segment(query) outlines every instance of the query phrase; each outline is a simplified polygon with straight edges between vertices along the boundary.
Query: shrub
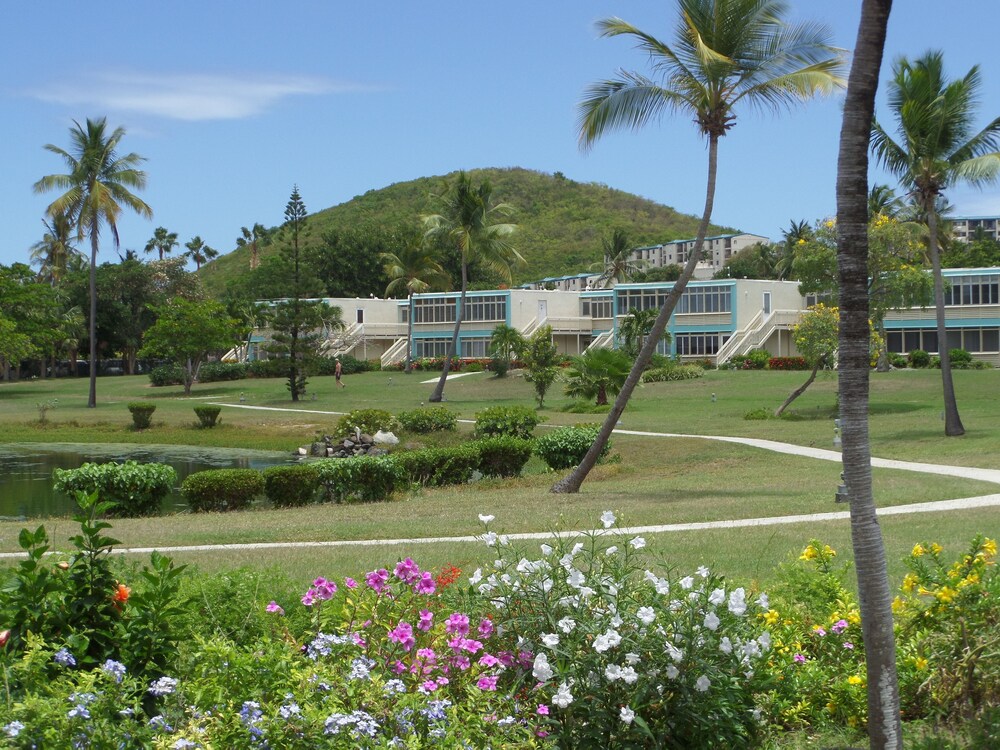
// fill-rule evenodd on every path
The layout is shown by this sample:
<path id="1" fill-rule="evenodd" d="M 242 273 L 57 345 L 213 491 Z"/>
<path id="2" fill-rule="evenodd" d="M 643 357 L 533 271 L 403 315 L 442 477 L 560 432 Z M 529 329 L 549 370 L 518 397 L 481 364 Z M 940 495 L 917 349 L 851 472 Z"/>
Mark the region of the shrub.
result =
<path id="1" fill-rule="evenodd" d="M 774 370 L 793 371 L 808 370 L 812 369 L 804 357 L 797 356 L 795 357 L 771 357 L 768 362 L 767 369 Z"/>
<path id="2" fill-rule="evenodd" d="M 341 439 L 346 437 L 353 438 L 356 433 L 356 429 L 360 429 L 361 433 L 373 435 L 380 430 L 385 431 L 394 431 L 399 429 L 399 422 L 387 411 L 380 409 L 360 409 L 352 411 L 340 418 L 335 428 L 333 436 Z"/>
<path id="3" fill-rule="evenodd" d="M 908 359 L 911 367 L 916 368 L 927 368 L 930 364 L 930 355 L 926 351 L 917 349 L 909 352 Z"/>
<path id="4" fill-rule="evenodd" d="M 413 451 L 399 452 L 392 455 L 391 459 L 399 469 L 402 477 L 410 484 L 419 484 L 425 486 L 439 486 L 467 483 L 472 477 L 474 472 L 480 468 L 480 455 L 477 442 L 448 448 L 430 448 Z"/>
<path id="5" fill-rule="evenodd" d="M 239 380 L 247 377 L 248 369 L 246 364 L 233 362 L 212 362 L 202 364 L 198 372 L 198 380 L 202 383 Z"/>
<path id="6" fill-rule="evenodd" d="M 152 415 L 156 409 L 156 405 L 151 403 L 143 402 L 129 402 L 127 407 L 132 416 L 134 429 L 139 430 L 148 429 L 151 424 Z"/>
<path id="7" fill-rule="evenodd" d="M 532 454 L 532 441 L 508 436 L 481 439 L 474 444 L 479 452 L 479 471 L 485 476 L 490 476 L 506 478 L 519 476 Z"/>
<path id="8" fill-rule="evenodd" d="M 538 422 L 537 414 L 532 410 L 526 407 L 518 406 L 507 407 L 501 406 L 487 408 L 476 414 L 475 435 L 479 437 L 486 437 L 507 436 L 528 439 L 532 438 L 532 433 Z"/>
<path id="9" fill-rule="evenodd" d="M 127 461 L 123 464 L 113 463 L 86 463 L 76 469 L 54 469 L 54 489 L 68 495 L 98 493 L 100 499 L 114 504 L 107 513 L 113 517 L 136 517 L 154 515 L 159 511 L 162 501 L 170 492 L 177 478 L 176 472 L 171 466 L 155 463 L 141 464 L 134 461 Z"/>
<path id="10" fill-rule="evenodd" d="M 464 366 L 463 371 L 470 373 L 483 372 L 485 367 L 479 362 L 474 361 Z"/>
<path id="11" fill-rule="evenodd" d="M 343 354 L 339 355 L 343 375 L 351 375 L 366 372 L 372 369 L 371 362 L 364 360 L 360 360 L 350 355 Z M 324 357 L 318 360 L 318 375 L 333 375 L 335 371 L 336 358 Z"/>
<path id="12" fill-rule="evenodd" d="M 690 364 L 676 365 L 678 364 L 672 364 L 667 367 L 647 370 L 643 373 L 641 379 L 643 383 L 678 381 L 701 378 L 704 374 L 704 369 L 698 365 Z"/>
<path id="13" fill-rule="evenodd" d="M 493 372 L 495 376 L 500 378 L 505 377 L 510 368 L 510 362 L 508 358 L 496 355 L 490 359 L 489 369 Z"/>
<path id="14" fill-rule="evenodd" d="M 313 464 L 300 464 L 298 465 L 269 467 L 263 471 L 264 487 L 267 498 L 276 507 L 292 507 L 305 505 L 313 501 L 319 488 L 319 473 Z"/>
<path id="15" fill-rule="evenodd" d="M 773 417 L 773 411 L 766 408 L 758 408 L 747 411 L 744 415 L 744 420 L 766 420 Z"/>
<path id="16" fill-rule="evenodd" d="M 213 428 L 218 422 L 218 418 L 222 407 L 209 405 L 200 405 L 193 408 L 199 420 L 200 426 L 204 428 Z"/>
<path id="17" fill-rule="evenodd" d="M 902 369 L 906 368 L 909 364 L 906 357 L 898 353 L 892 352 L 888 352 L 887 357 L 890 364 L 893 368 Z"/>
<path id="18" fill-rule="evenodd" d="M 761 370 L 766 368 L 771 358 L 771 354 L 767 350 L 761 349 L 756 349 L 743 356 L 733 358 L 732 363 L 736 369 L 749 370 Z"/>
<path id="19" fill-rule="evenodd" d="M 150 371 L 149 376 L 151 384 L 155 387 L 174 385 L 183 385 L 184 381 L 184 371 L 181 366 L 174 364 L 156 366 Z"/>
<path id="20" fill-rule="evenodd" d="M 968 368 L 972 362 L 972 355 L 966 350 L 957 348 L 955 349 L 950 349 L 949 352 L 950 361 L 953 367 L 960 369 Z"/>
<path id="21" fill-rule="evenodd" d="M 454 430 L 457 425 L 457 414 L 444 407 L 425 407 L 408 411 L 402 412 L 396 417 L 404 430 L 415 433 L 428 433 L 436 431 L 443 431 Z"/>
<path id="22" fill-rule="evenodd" d="M 239 510 L 247 506 L 258 496 L 264 492 L 264 479 L 260 472 L 252 469 L 218 469 L 197 472 L 188 476 L 181 486 L 181 491 L 193 511 L 202 512 Z"/>
<path id="23" fill-rule="evenodd" d="M 250 376 L 256 378 L 263 378 L 286 377 L 288 373 L 288 363 L 287 359 L 275 358 L 277 359 L 257 360 L 247 363 L 247 371 Z"/>
<path id="24" fill-rule="evenodd" d="M 599 431 L 599 427 L 588 425 L 578 425 L 558 428 L 550 431 L 535 441 L 535 451 L 550 468 L 557 470 L 565 469 L 578 465 L 596 439 Z M 599 458 L 604 458 L 610 450 L 612 441 L 608 441 Z"/>
<path id="25" fill-rule="evenodd" d="M 358 457 L 339 459 L 323 459 L 315 463 L 318 472 L 319 480 L 325 491 L 327 499 L 338 503 L 351 501 L 368 502 L 387 500 L 404 479 L 402 470 L 391 456 L 358 456 Z"/>

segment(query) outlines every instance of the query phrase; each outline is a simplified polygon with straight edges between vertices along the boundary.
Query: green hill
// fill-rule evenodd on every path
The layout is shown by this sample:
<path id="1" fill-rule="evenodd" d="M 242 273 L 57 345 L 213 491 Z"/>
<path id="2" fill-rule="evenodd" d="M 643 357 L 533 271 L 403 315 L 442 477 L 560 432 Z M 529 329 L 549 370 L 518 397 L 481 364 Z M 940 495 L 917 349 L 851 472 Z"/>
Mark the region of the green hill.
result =
<path id="1" fill-rule="evenodd" d="M 515 243 L 529 265 L 517 273 L 515 283 L 586 271 L 591 264 L 602 259 L 601 239 L 617 228 L 625 229 L 635 247 L 692 237 L 696 234 L 698 217 L 679 213 L 670 207 L 601 184 L 575 182 L 557 173 L 553 175 L 519 168 L 493 169 L 468 170 L 474 181 L 490 178 L 495 199 L 513 205 L 516 211 L 513 221 L 520 226 Z M 392 227 L 404 224 L 417 225 L 421 215 L 435 212 L 434 195 L 441 193 L 446 177 L 425 177 L 370 191 L 347 202 L 310 215 L 304 240 L 307 245 L 333 229 L 362 226 L 368 224 Z M 210 293 L 220 296 L 229 281 L 249 270 L 249 249 L 239 248 L 202 267 L 199 274 Z M 262 251 L 262 257 L 277 253 L 283 241 L 279 233 L 274 244 Z M 733 232 L 731 228 L 713 225 L 709 234 Z"/>

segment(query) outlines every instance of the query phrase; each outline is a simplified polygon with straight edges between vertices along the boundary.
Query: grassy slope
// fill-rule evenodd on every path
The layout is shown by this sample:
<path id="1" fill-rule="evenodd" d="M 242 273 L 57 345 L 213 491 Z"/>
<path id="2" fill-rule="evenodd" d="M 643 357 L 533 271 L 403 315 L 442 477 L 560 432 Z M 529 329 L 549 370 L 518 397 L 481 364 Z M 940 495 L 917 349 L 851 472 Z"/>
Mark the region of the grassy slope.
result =
<path id="1" fill-rule="evenodd" d="M 652 244 L 694 236 L 698 219 L 635 195 L 594 183 L 587 184 L 524 169 L 472 169 L 470 173 L 475 180 L 487 177 L 492 181 L 495 199 L 514 205 L 516 212 L 514 220 L 519 225 L 518 246 L 528 261 L 528 267 L 520 272 L 517 283 L 549 276 L 582 272 L 601 258 L 601 238 L 610 234 L 613 228 L 624 228 L 635 245 Z M 441 192 L 444 177 L 426 177 L 370 191 L 343 204 L 314 213 L 307 223 L 309 238 L 315 241 L 332 229 L 371 223 L 386 226 L 417 223 L 419 215 L 433 212 L 433 195 Z M 198 273 L 211 294 L 220 295 L 227 282 L 248 269 L 249 250 L 237 249 L 206 265 Z M 264 256 L 278 252 L 281 240 L 263 252 Z M 712 232 L 734 231 L 713 225 Z"/>

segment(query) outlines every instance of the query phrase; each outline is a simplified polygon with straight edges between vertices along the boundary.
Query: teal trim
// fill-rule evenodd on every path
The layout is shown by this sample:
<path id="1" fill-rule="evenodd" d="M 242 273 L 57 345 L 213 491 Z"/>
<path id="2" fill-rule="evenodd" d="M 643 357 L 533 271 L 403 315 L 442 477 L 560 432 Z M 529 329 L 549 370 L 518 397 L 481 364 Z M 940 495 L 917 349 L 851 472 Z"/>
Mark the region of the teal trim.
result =
<path id="1" fill-rule="evenodd" d="M 505 301 L 505 324 L 510 327 L 512 318 L 511 317 L 511 294 L 509 290 L 504 293 Z"/>
<path id="2" fill-rule="evenodd" d="M 1000 316 L 992 318 L 947 319 L 945 328 L 971 328 L 1000 326 Z M 916 320 L 896 321 L 885 321 L 885 330 L 898 330 L 913 329 L 936 328 L 936 318 L 924 318 Z"/>
<path id="3" fill-rule="evenodd" d="M 671 333 L 718 333 L 730 334 L 735 331 L 732 326 L 725 328 L 715 325 L 675 325 L 671 326 Z"/>

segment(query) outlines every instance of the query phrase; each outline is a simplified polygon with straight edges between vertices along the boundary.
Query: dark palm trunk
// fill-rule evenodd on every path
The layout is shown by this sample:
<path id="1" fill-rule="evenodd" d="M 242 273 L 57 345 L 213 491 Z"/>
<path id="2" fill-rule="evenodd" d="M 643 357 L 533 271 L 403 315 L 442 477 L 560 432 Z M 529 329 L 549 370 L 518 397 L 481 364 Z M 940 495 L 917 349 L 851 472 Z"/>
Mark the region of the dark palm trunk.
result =
<path id="1" fill-rule="evenodd" d="M 819 362 L 813 369 L 806 382 L 792 393 L 774 413 L 774 417 L 780 417 L 786 408 L 795 400 L 804 393 L 807 388 L 813 383 L 817 375 L 820 366 Z"/>
<path id="2" fill-rule="evenodd" d="M 96 278 L 96 259 L 98 248 L 98 224 L 95 220 L 90 228 L 92 249 L 89 277 L 89 385 L 88 408 L 96 408 L 97 347 L 96 330 L 97 299 Z"/>
<path id="3" fill-rule="evenodd" d="M 867 229 L 868 151 L 878 81 L 891 0 L 864 0 L 844 111 L 839 152 L 837 191 L 838 266 L 840 297 L 839 368 L 839 404 L 842 430 L 843 474 L 850 506 L 851 534 L 857 577 L 866 659 L 869 746 L 874 750 L 899 750 L 902 746 L 899 697 L 891 603 L 884 547 L 873 498 L 868 424 L 870 356 L 869 352 L 868 243 Z"/>
<path id="4" fill-rule="evenodd" d="M 430 403 L 442 402 L 445 384 L 450 368 L 452 359 L 457 356 L 458 339 L 464 312 L 464 307 L 467 291 L 467 265 L 463 260 L 462 267 L 462 282 L 460 299 L 456 313 L 456 320 L 448 356 L 444 364 L 440 378 L 432 394 L 429 398 Z"/>
<path id="5" fill-rule="evenodd" d="M 694 273 L 696 265 L 700 257 L 704 240 L 713 210 L 717 168 L 718 134 L 709 134 L 709 159 L 705 206 L 698 229 L 694 247 L 681 275 L 668 295 L 640 351 L 638 356 L 594 442 L 579 465 L 552 486 L 550 491 L 554 493 L 577 493 L 604 450 L 616 425 L 643 373 L 647 367 L 664 332 L 671 316 L 683 292 Z"/>
<path id="6" fill-rule="evenodd" d="M 946 436 L 959 436 L 964 434 L 965 430 L 960 418 L 954 389 L 947 336 L 945 313 L 943 276 L 941 271 L 940 254 L 938 246 L 938 235 L 937 216 L 932 195 L 925 206 L 929 235 L 928 245 L 933 271 L 937 337 L 943 388 Z"/>
<path id="7" fill-rule="evenodd" d="M 413 292 L 411 291 L 408 296 L 408 322 L 407 345 L 406 351 L 404 372 L 409 375 L 412 371 L 412 358 L 413 336 L 413 317 L 414 313 L 413 298 Z"/>

